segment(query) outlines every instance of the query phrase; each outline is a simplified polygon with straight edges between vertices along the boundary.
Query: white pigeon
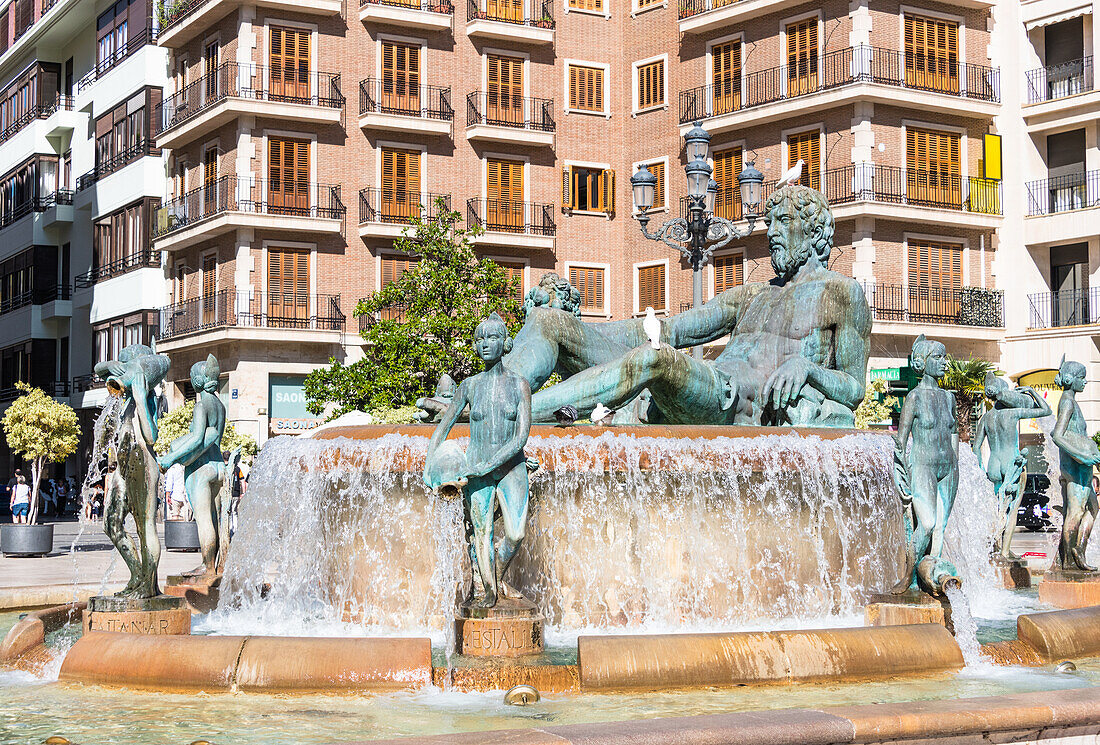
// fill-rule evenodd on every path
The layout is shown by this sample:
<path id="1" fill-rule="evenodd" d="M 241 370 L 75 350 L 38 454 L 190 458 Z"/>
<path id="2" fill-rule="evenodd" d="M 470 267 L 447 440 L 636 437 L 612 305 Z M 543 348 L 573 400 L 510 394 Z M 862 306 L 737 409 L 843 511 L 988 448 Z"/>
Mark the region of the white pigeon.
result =
<path id="1" fill-rule="evenodd" d="M 607 418 L 615 412 L 607 407 L 599 401 L 589 417 L 591 422 L 598 424 L 603 422 Z"/>
<path id="2" fill-rule="evenodd" d="M 660 342 L 661 324 L 652 307 L 647 306 L 644 320 L 642 326 L 653 348 L 660 349 Z"/>
<path id="3" fill-rule="evenodd" d="M 800 179 L 806 162 L 800 158 L 795 165 L 785 172 L 776 182 L 776 188 L 792 184 Z"/>

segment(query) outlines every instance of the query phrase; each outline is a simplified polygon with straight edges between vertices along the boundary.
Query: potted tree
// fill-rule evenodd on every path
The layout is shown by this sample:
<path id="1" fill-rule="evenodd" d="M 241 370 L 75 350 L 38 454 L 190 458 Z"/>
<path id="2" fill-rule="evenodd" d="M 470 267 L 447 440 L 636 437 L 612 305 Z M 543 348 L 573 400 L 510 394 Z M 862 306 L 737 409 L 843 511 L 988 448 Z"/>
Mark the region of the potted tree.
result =
<path id="1" fill-rule="evenodd" d="M 76 451 L 80 433 L 77 416 L 72 408 L 49 397 L 41 390 L 19 381 L 16 387 L 25 392 L 11 404 L 3 418 L 3 428 L 10 450 L 31 465 L 31 501 L 26 524 L 5 524 L 0 527 L 0 551 L 7 556 L 38 556 L 48 554 L 53 548 L 54 524 L 38 525 L 38 495 L 44 468 L 47 463 L 62 462 Z"/>

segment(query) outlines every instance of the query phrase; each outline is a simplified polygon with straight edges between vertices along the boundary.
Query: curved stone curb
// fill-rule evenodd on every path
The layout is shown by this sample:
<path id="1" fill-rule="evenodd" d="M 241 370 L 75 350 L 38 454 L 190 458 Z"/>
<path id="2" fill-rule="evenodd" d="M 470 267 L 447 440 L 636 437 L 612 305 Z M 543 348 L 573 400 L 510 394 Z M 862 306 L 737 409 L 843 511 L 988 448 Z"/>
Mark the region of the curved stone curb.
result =
<path id="1" fill-rule="evenodd" d="M 950 631 L 938 624 L 868 627 L 835 630 L 608 636 L 583 636 L 577 639 L 581 689 L 589 691 L 640 690 L 767 683 L 786 683 L 877 678 L 958 670 L 964 666 L 962 654 Z"/>
<path id="2" fill-rule="evenodd" d="M 61 628 L 70 622 L 78 622 L 87 603 L 79 602 L 29 612 L 16 625 L 11 628 L 0 646 L 0 662 L 11 664 L 45 642 L 45 635 Z"/>
<path id="3" fill-rule="evenodd" d="M 282 691 L 341 690 L 388 690 L 413 689 L 430 685 L 432 673 L 430 640 L 426 638 L 316 638 L 216 636 L 149 636 L 95 632 L 83 636 L 70 650 L 61 667 L 59 680 L 143 688 L 217 691 L 222 690 Z"/>

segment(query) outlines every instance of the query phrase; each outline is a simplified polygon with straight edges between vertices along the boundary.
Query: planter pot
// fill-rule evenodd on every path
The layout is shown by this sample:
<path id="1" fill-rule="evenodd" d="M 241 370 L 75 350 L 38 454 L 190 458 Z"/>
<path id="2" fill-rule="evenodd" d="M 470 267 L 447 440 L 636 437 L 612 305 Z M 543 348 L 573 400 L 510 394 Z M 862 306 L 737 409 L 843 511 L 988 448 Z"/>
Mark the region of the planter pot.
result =
<path id="1" fill-rule="evenodd" d="M 0 528 L 0 550 L 5 556 L 22 557 L 47 555 L 52 551 L 54 535 L 54 524 L 33 525 L 3 524 Z"/>
<path id="2" fill-rule="evenodd" d="M 164 542 L 166 550 L 177 551 L 198 551 L 200 547 L 196 521 L 166 520 L 164 524 Z"/>

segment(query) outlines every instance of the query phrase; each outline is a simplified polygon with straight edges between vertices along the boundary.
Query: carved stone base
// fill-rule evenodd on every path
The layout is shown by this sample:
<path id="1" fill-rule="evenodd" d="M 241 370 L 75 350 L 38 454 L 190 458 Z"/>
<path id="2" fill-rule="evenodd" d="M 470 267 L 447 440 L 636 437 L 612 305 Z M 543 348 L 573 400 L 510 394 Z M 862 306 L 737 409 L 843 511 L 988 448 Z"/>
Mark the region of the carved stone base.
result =
<path id="1" fill-rule="evenodd" d="M 463 604 L 455 621 L 456 629 L 457 652 L 464 655 L 487 657 L 516 657 L 543 653 L 542 629 L 544 620 L 534 605 L 525 599 L 501 598 L 493 608 L 480 608 Z"/>
<path id="2" fill-rule="evenodd" d="M 182 598 L 193 613 L 201 614 L 216 609 L 220 596 L 220 589 L 221 573 L 212 576 L 202 575 L 197 577 L 182 575 L 174 575 L 167 578 L 164 590 L 166 595 Z"/>
<path id="3" fill-rule="evenodd" d="M 525 664 L 521 663 L 509 665 L 495 663 L 480 667 L 433 668 L 433 684 L 441 688 L 463 691 L 492 691 L 507 690 L 518 685 L 531 685 L 542 693 L 579 693 L 579 673 L 576 665 Z"/>
<path id="4" fill-rule="evenodd" d="M 938 599 L 917 590 L 910 590 L 903 594 L 877 594 L 870 597 L 865 609 L 865 626 L 884 626 L 929 623 L 936 623 L 952 629 L 950 605 L 946 599 Z"/>
<path id="5" fill-rule="evenodd" d="M 1007 559 L 996 553 L 991 559 L 995 569 L 999 573 L 1004 589 L 1026 589 L 1032 587 L 1031 576 L 1027 561 L 1022 559 Z"/>
<path id="6" fill-rule="evenodd" d="M 1100 605 L 1100 572 L 1088 572 L 1077 570 L 1051 570 L 1044 575 L 1039 585 L 1039 598 L 1040 602 L 1062 608 L 1079 608 Z"/>
<path id="7" fill-rule="evenodd" d="M 88 606 L 83 615 L 83 633 L 94 631 L 159 635 L 189 635 L 191 631 L 191 612 L 182 598 L 160 595 L 152 598 L 142 599 L 119 598 L 111 596 L 96 596 L 89 599 Z"/>

